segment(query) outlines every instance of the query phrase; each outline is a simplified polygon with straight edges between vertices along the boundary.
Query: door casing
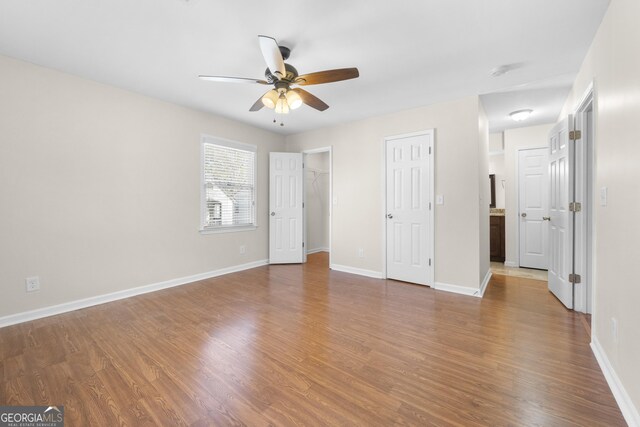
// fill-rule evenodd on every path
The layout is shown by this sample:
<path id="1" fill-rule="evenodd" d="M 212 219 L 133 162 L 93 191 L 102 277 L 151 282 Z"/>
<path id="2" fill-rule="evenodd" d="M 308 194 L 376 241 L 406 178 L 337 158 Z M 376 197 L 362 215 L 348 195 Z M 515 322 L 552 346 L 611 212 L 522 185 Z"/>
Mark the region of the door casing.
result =
<path id="1" fill-rule="evenodd" d="M 333 197 L 333 159 L 332 146 L 327 146 L 314 149 L 304 150 L 302 151 L 303 155 L 303 162 L 305 166 L 305 170 L 304 172 L 306 175 L 307 160 L 307 154 L 315 154 L 329 152 L 329 197 L 328 201 L 329 207 L 329 266 L 331 266 L 332 248 Z M 305 187 L 304 192 L 305 208 L 304 217 L 304 241 L 306 246 L 308 244 L 307 231 L 306 210 L 308 205 L 307 196 L 308 192 L 306 186 L 306 176 L 304 178 Z M 305 247 L 304 254 L 304 263 L 307 259 L 307 251 Z"/>

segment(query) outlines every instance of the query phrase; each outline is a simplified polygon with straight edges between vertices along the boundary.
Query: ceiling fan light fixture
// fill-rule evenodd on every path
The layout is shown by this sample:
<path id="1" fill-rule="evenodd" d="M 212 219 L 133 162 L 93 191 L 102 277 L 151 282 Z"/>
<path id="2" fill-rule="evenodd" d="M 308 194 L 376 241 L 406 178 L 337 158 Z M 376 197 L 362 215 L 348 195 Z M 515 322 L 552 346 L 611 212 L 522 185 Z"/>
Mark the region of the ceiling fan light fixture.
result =
<path id="1" fill-rule="evenodd" d="M 274 109 L 276 106 L 279 96 L 278 92 L 274 89 L 269 91 L 268 91 L 261 99 L 264 106 L 270 109 Z"/>
<path id="2" fill-rule="evenodd" d="M 296 92 L 292 90 L 288 90 L 286 94 L 286 99 L 288 104 L 291 109 L 295 109 L 299 108 L 302 104 L 303 103 L 302 99 L 297 92 Z"/>
<path id="3" fill-rule="evenodd" d="M 534 110 L 528 109 L 524 109 L 522 110 L 518 110 L 513 112 L 509 114 L 512 120 L 517 121 L 515 122 L 523 121 L 529 118 L 529 117 L 533 111 Z"/>
<path id="4" fill-rule="evenodd" d="M 278 114 L 288 114 L 290 110 L 286 97 L 282 94 L 279 99 L 277 101 L 275 107 L 275 113 Z"/>

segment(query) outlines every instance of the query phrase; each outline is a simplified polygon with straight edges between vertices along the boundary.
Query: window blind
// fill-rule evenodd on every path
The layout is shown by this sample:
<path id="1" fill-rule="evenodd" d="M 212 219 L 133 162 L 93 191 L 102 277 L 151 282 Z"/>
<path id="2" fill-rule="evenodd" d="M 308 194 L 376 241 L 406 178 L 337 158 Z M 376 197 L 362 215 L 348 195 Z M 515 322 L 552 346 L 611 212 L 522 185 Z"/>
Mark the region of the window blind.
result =
<path id="1" fill-rule="evenodd" d="M 255 150 L 247 150 L 217 143 L 203 142 L 203 149 L 204 195 L 203 228 L 207 229 L 227 227 L 255 225 L 255 166 L 256 154 Z"/>

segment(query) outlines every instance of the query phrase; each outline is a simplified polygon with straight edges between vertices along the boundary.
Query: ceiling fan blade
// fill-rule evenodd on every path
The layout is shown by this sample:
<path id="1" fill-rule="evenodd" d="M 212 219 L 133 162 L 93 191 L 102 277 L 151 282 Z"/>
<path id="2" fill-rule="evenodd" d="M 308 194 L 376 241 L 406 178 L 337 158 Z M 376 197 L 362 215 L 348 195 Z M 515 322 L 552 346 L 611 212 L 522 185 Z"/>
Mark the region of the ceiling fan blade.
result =
<path id="1" fill-rule="evenodd" d="M 324 111 L 330 107 L 321 100 L 315 96 L 308 92 L 300 88 L 295 88 L 291 90 L 297 93 L 301 98 L 303 102 L 311 107 L 320 111 Z"/>
<path id="2" fill-rule="evenodd" d="M 280 78 L 286 75 L 285 63 L 276 40 L 271 37 L 259 35 L 260 48 L 267 65 L 272 74 Z"/>
<path id="3" fill-rule="evenodd" d="M 341 69 L 336 69 L 317 72 L 299 76 L 295 81 L 295 83 L 302 86 L 307 85 L 311 85 L 335 82 L 351 79 L 359 77 L 359 72 L 357 68 L 345 68 Z"/>
<path id="4" fill-rule="evenodd" d="M 258 79 L 244 78 L 238 77 L 216 76 L 200 75 L 199 78 L 206 81 L 220 82 L 243 83 L 256 83 L 265 85 L 270 84 L 263 80 Z"/>
<path id="5" fill-rule="evenodd" d="M 249 110 L 251 112 L 259 111 L 259 110 L 263 108 L 264 104 L 263 105 L 262 99 L 264 96 L 264 94 L 259 97 L 258 99 L 252 106 Z M 268 90 L 267 94 L 269 92 Z"/>

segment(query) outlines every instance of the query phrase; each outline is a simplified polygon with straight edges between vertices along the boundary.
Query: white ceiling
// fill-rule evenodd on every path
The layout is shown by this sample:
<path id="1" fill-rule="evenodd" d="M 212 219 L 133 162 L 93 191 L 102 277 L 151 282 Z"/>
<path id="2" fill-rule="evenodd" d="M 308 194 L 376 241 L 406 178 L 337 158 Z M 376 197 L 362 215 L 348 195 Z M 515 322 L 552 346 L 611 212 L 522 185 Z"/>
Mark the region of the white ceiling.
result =
<path id="1" fill-rule="evenodd" d="M 477 94 L 492 94 L 483 97 L 493 130 L 504 129 L 504 116 L 515 109 L 532 108 L 537 112 L 528 124 L 538 119 L 553 121 L 574 77 L 608 5 L 609 0 L 398 0 L 334 0 L 289 2 L 190 0 L 18 0 L 0 2 L 0 53 L 193 108 L 224 116 L 277 132 L 293 133 Z M 203 82 L 195 77 L 199 74 L 227 75 L 262 78 L 265 67 L 258 45 L 257 34 L 271 35 L 293 50 L 289 61 L 302 73 L 345 67 L 358 66 L 360 79 L 305 88 L 332 106 L 323 113 L 304 106 L 285 117 L 285 127 L 274 126 L 272 110 L 249 113 L 248 108 L 265 92 L 264 86 Z M 515 70 L 499 77 L 490 77 L 490 70 L 505 64 L 520 64 Z"/>

